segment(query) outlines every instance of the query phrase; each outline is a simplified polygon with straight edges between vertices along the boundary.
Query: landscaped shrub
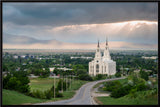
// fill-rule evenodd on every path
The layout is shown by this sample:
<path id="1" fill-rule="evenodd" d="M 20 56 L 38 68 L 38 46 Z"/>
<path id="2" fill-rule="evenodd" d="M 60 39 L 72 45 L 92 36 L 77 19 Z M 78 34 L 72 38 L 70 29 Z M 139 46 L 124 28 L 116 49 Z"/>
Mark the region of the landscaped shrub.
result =
<path id="1" fill-rule="evenodd" d="M 50 90 L 52 92 L 51 95 L 53 98 L 54 96 L 54 84 Z M 56 92 L 56 89 L 55 90 Z"/>
<path id="2" fill-rule="evenodd" d="M 61 78 L 58 82 L 57 88 L 58 90 L 62 90 L 62 82 Z"/>
<path id="3" fill-rule="evenodd" d="M 50 90 L 47 90 L 43 93 L 45 93 L 46 99 L 51 99 L 53 94 L 54 93 Z"/>
<path id="4" fill-rule="evenodd" d="M 17 90 L 22 93 L 29 93 L 30 88 L 29 85 L 21 85 L 23 86 L 19 86 L 19 88 Z"/>
<path id="5" fill-rule="evenodd" d="M 65 92 L 66 88 L 66 83 L 67 82 L 63 81 L 63 89 Z"/>
<path id="6" fill-rule="evenodd" d="M 32 91 L 31 96 L 36 98 L 45 99 L 46 97 L 44 92 L 39 90 L 33 90 L 33 93 Z"/>
<path id="7" fill-rule="evenodd" d="M 33 90 L 32 93 L 32 97 L 39 98 L 40 98 L 40 92 L 37 90 Z"/>
<path id="8" fill-rule="evenodd" d="M 63 94 L 58 92 L 56 92 L 56 97 L 63 97 Z"/>

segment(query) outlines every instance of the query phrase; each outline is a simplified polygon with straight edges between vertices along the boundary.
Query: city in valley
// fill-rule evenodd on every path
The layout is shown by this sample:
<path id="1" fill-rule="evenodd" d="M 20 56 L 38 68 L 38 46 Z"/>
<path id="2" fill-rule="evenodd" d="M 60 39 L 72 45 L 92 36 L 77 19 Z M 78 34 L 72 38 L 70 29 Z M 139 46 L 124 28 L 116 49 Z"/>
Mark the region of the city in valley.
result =
<path id="1" fill-rule="evenodd" d="M 33 102 L 37 105 L 51 105 L 56 104 L 60 105 L 75 104 L 81 105 L 94 104 L 102 104 L 101 99 L 109 99 L 114 101 L 114 97 L 116 101 L 123 98 L 124 100 L 126 96 L 134 105 L 135 101 L 133 100 L 138 97 L 145 97 L 140 95 L 142 93 L 147 93 L 150 95 L 149 93 L 153 92 L 153 102 L 150 98 L 143 98 L 146 99 L 150 99 L 150 103 L 156 102 L 158 82 L 157 76 L 158 72 L 158 52 L 155 50 L 110 50 L 110 55 L 112 59 L 116 62 L 116 72 L 114 75 L 100 74 L 100 73 L 94 76 L 89 74 L 89 62 L 95 59 L 95 50 L 59 50 L 55 51 L 51 49 L 49 50 L 34 50 L 24 49 L 26 50 L 18 49 L 4 49 L 3 52 L 3 80 L 4 94 L 4 98 L 7 97 L 6 93 L 21 94 L 18 92 L 29 94 L 23 95 L 23 101 L 18 104 L 25 104 L 25 99 L 28 99 L 27 96 L 33 97 Z M 146 103 L 142 100 L 135 102 L 141 104 L 141 102 Z M 14 89 L 19 92 L 9 91 Z M 23 80 L 25 85 L 20 84 Z M 110 102 L 106 102 L 109 104 L 115 104 Z M 8 84 L 4 83 L 8 80 Z M 126 89 L 131 91 L 123 91 Z M 15 82 L 19 85 L 17 87 Z M 23 77 L 17 77 L 21 75 Z M 17 100 L 20 100 L 18 96 Z M 122 88 L 124 90 L 121 92 Z M 27 87 L 26 89 L 23 87 Z M 72 98 L 68 100 L 68 98 Z M 60 99 L 60 101 L 56 101 Z M 49 100 L 49 102 L 45 101 Z M 26 104 L 30 104 L 29 102 Z M 19 86 L 22 85 L 22 87 Z"/>
<path id="2" fill-rule="evenodd" d="M 2 105 L 158 105 L 158 2 L 49 2 L 2 2 L 5 0 L 2 0 L 1 6 L 2 10 L 2 53 L 1 57 L 2 61 L 2 91 Z"/>

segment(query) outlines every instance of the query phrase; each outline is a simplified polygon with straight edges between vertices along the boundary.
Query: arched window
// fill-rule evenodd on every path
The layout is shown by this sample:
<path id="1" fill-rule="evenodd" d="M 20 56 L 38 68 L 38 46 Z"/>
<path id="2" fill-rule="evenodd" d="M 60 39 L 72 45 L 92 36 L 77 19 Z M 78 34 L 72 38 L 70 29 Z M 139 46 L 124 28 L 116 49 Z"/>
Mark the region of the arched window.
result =
<path id="1" fill-rule="evenodd" d="M 96 72 L 99 72 L 99 65 L 97 63 L 96 68 Z"/>

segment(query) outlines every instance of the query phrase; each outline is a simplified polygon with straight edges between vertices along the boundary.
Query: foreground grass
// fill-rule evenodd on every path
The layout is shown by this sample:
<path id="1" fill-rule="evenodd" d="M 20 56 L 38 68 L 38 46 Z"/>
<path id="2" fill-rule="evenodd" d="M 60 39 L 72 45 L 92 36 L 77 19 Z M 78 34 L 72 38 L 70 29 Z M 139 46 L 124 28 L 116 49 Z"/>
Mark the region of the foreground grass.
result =
<path id="1" fill-rule="evenodd" d="M 101 102 L 98 104 L 105 105 L 157 105 L 158 103 L 158 99 L 157 95 L 152 96 L 147 98 L 142 99 L 144 98 L 130 98 L 126 96 L 119 98 L 105 97 L 96 97 L 96 99 L 97 99 Z"/>
<path id="2" fill-rule="evenodd" d="M 34 103 L 38 103 L 46 101 L 47 100 L 34 98 L 33 97 L 27 96 L 18 92 L 4 89 L 2 91 L 2 104 L 5 105 L 12 105 L 27 104 Z"/>
<path id="3" fill-rule="evenodd" d="M 82 85 L 88 82 L 89 81 L 75 80 L 73 82 L 72 80 L 72 84 L 71 86 L 68 90 L 63 92 L 63 97 L 59 98 L 51 98 L 50 100 L 44 99 L 32 98 L 34 97 L 27 96 L 21 93 L 19 93 L 15 91 L 7 90 L 3 89 L 2 94 L 3 92 L 2 96 L 2 99 L 3 105 L 16 105 L 25 104 L 29 105 L 34 103 L 38 103 L 54 101 L 62 100 L 72 98 L 75 94 L 76 92 L 75 91 L 79 89 Z M 44 91 L 45 90 L 50 89 L 53 85 L 54 79 L 52 78 L 34 78 L 36 79 L 31 79 L 30 81 L 30 85 L 31 91 L 36 90 Z M 57 84 L 59 80 L 59 79 L 55 79 L 56 81 Z"/>
<path id="4" fill-rule="evenodd" d="M 136 92 L 136 96 L 137 95 L 135 98 L 131 98 L 130 95 L 127 95 L 123 97 L 117 98 L 109 97 L 111 96 L 105 97 L 96 97 L 95 99 L 98 104 L 103 105 L 157 105 L 158 103 L 158 94 L 157 94 L 146 96 L 145 92 L 150 92 L 150 90 L 146 91 L 142 91 Z M 122 80 L 117 80 L 115 81 L 120 81 L 121 84 L 125 84 L 123 83 L 127 82 L 127 79 L 120 79 Z M 96 88 L 97 87 L 101 84 L 97 84 Z"/>

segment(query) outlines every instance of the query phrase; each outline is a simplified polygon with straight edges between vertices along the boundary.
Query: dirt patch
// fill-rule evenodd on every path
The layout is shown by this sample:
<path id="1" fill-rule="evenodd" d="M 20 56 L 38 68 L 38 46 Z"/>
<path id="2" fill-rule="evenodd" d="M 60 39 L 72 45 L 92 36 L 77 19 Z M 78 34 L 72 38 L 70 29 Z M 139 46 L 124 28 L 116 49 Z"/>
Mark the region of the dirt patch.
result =
<path id="1" fill-rule="evenodd" d="M 93 97 L 94 101 L 99 104 L 101 105 L 104 104 L 95 97 Z"/>
<path id="2" fill-rule="evenodd" d="M 32 105 L 32 103 L 23 103 L 25 104 L 20 104 L 23 105 Z"/>

